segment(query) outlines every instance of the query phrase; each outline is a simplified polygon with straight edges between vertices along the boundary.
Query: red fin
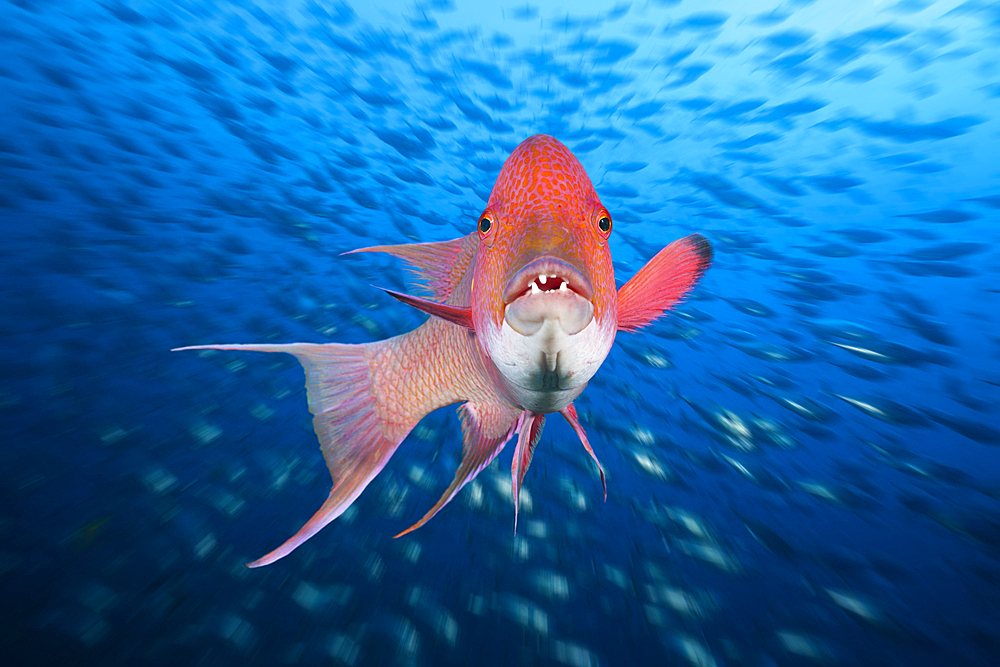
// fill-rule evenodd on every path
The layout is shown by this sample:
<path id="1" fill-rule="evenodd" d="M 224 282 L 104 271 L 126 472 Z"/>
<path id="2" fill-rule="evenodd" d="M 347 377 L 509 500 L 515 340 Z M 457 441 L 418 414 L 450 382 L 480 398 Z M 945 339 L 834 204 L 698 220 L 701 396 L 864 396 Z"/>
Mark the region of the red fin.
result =
<path id="1" fill-rule="evenodd" d="M 382 469 L 412 426 L 395 429 L 379 419 L 370 396 L 371 386 L 365 348 L 380 344 L 356 345 L 294 343 L 296 344 L 224 345 L 195 346 L 181 349 L 214 349 L 290 353 L 297 357 L 305 369 L 309 408 L 314 416 L 314 427 L 321 444 L 321 450 L 332 475 L 333 484 L 328 497 L 321 507 L 298 532 L 275 550 L 247 565 L 252 568 L 270 564 L 287 555 L 344 512 Z"/>
<path id="2" fill-rule="evenodd" d="M 480 369 L 475 343 L 459 329 L 432 319 L 414 331 L 387 340 L 359 345 L 297 343 L 293 344 L 207 345 L 178 349 L 215 349 L 290 353 L 298 358 L 305 370 L 308 402 L 322 453 L 332 477 L 332 487 L 325 502 L 297 533 L 276 549 L 247 566 L 258 567 L 269 564 L 289 554 L 345 511 L 384 467 L 401 442 L 421 418 L 433 410 L 462 400 L 470 395 L 489 396 L 489 382 Z M 511 407 L 509 421 L 516 419 L 517 411 Z"/>
<path id="3" fill-rule="evenodd" d="M 618 290 L 618 331 L 634 331 L 649 324 L 678 302 L 696 283 L 711 264 L 712 250 L 708 240 L 700 234 L 691 234 L 668 245 L 655 256 L 631 279 Z"/>
<path id="4" fill-rule="evenodd" d="M 428 521 L 441 509 L 469 482 L 498 455 L 512 436 L 517 422 L 518 410 L 502 404 L 480 403 L 467 403 L 459 409 L 463 430 L 463 459 L 453 481 L 438 501 L 418 522 L 395 536 L 400 537 L 420 527 Z"/>
<path id="5" fill-rule="evenodd" d="M 519 494 L 522 482 L 531 461 L 534 450 L 540 438 L 545 419 L 544 415 L 535 414 L 525 410 L 521 417 L 517 443 L 512 463 L 512 489 L 515 508 L 514 533 L 516 535 L 517 522 L 519 505 Z"/>
<path id="6" fill-rule="evenodd" d="M 605 474 L 601 464 L 590 445 L 585 432 L 579 422 L 575 408 L 572 403 L 560 412 L 568 421 L 580 439 L 583 445 L 594 461 L 597 465 L 600 474 L 604 495 L 605 503 L 607 499 L 607 492 Z"/>
<path id="7" fill-rule="evenodd" d="M 435 302 L 405 294 L 384 288 L 380 288 L 391 296 L 402 302 L 426 313 L 470 330 L 474 330 L 471 311 L 469 307 L 458 307 Z"/>
<path id="8" fill-rule="evenodd" d="M 404 260 L 419 282 L 419 287 L 426 292 L 428 297 L 436 301 L 449 303 L 453 305 L 469 305 L 469 295 L 465 293 L 470 290 L 468 269 L 474 261 L 478 247 L 478 233 L 474 232 L 464 237 L 442 242 L 375 246 L 350 251 L 344 254 L 367 252 L 384 252 Z"/>

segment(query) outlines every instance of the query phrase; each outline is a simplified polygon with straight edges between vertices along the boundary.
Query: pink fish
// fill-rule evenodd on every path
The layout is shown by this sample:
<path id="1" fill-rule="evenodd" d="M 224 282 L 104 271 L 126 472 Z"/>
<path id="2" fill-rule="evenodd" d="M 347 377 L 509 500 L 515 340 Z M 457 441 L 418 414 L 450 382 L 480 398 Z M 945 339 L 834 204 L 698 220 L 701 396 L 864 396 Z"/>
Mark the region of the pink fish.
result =
<path id="1" fill-rule="evenodd" d="M 608 243 L 613 223 L 578 159 L 561 143 L 544 134 L 524 140 L 506 160 L 475 232 L 453 241 L 372 247 L 352 252 L 386 252 L 407 262 L 422 278 L 429 293 L 426 299 L 386 290 L 392 296 L 433 316 L 416 330 L 385 340 L 363 344 L 314 343 L 202 345 L 183 348 L 293 353 L 305 368 L 308 401 L 316 433 L 333 482 L 328 498 L 307 523 L 285 543 L 247 566 L 259 568 L 287 555 L 344 512 L 378 474 L 413 427 L 432 410 L 458 402 L 463 435 L 463 459 L 451 485 L 419 521 L 396 537 L 421 527 L 501 452 L 515 433 L 518 437 L 511 467 L 516 529 L 519 491 L 541 433 L 546 414 L 558 412 L 566 418 L 599 468 L 606 501 L 605 474 L 580 424 L 573 403 L 606 358 L 618 331 L 634 331 L 654 321 L 688 292 L 712 262 L 712 249 L 705 238 L 695 233 L 666 246 L 617 291 Z"/>

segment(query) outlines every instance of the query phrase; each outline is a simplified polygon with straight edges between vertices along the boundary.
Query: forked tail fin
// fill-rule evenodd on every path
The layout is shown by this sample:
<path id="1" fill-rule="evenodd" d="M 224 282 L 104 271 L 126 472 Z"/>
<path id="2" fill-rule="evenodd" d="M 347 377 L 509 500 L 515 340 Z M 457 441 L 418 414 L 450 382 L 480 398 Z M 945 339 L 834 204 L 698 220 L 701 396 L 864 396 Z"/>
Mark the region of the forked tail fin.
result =
<path id="1" fill-rule="evenodd" d="M 378 401 L 374 400 L 373 375 L 370 370 L 370 359 L 378 356 L 376 347 L 391 344 L 391 340 L 359 345 L 294 343 L 290 344 L 240 344 L 191 346 L 179 350 L 204 349 L 293 353 L 305 369 L 309 408 L 314 416 L 313 424 L 334 483 L 328 497 L 321 507 L 298 532 L 275 550 L 248 564 L 251 569 L 270 564 L 287 555 L 343 513 L 382 469 L 399 445 L 423 414 L 417 409 L 408 414 L 391 413 L 381 408 Z"/>

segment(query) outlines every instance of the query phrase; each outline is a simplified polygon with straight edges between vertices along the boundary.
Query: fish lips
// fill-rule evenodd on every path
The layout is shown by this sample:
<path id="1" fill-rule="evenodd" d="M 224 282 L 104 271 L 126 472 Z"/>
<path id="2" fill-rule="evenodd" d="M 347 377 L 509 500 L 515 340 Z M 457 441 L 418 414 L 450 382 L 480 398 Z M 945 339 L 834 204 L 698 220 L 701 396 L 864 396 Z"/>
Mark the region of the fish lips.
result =
<path id="1" fill-rule="evenodd" d="M 548 321 L 554 321 L 566 335 L 573 335 L 583 330 L 593 319 L 593 288 L 589 280 L 577 269 L 563 260 L 548 255 L 531 262 L 519 270 L 508 282 L 502 294 L 505 310 L 504 318 L 510 327 L 522 335 L 531 336 L 538 332 Z"/>

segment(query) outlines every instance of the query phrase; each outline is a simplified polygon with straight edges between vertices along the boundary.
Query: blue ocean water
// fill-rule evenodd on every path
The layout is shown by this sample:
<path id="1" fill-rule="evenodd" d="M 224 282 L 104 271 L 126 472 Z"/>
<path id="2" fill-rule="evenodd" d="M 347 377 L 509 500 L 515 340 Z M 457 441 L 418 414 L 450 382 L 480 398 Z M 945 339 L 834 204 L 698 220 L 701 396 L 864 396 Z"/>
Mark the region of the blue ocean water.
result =
<path id="1" fill-rule="evenodd" d="M 542 3 L 410 2 L 57 2 L 9 0 L 0 5 L 0 337 L 0 650 L 9 664 L 262 665 L 995 665 L 1000 663 L 1000 286 L 1000 4 L 984 2 L 672 1 Z M 515 536 L 508 449 L 425 527 L 394 541 L 438 499 L 462 457 L 454 406 L 428 415 L 348 512 L 291 555 L 262 570 L 243 567 L 289 537 L 325 499 L 329 484 L 307 408 L 301 368 L 290 355 L 168 352 L 183 345 L 250 342 L 366 342 L 404 333 L 427 318 L 372 286 L 409 291 L 408 274 L 389 256 L 340 254 L 357 247 L 452 239 L 472 232 L 506 155 L 537 132 L 555 136 L 577 154 L 616 223 L 610 241 L 620 284 L 672 240 L 697 231 L 712 241 L 716 260 L 698 287 L 668 316 L 638 334 L 624 334 L 576 405 L 608 479 L 606 504 L 594 465 L 561 417 L 550 418 L 525 481 Z"/>

